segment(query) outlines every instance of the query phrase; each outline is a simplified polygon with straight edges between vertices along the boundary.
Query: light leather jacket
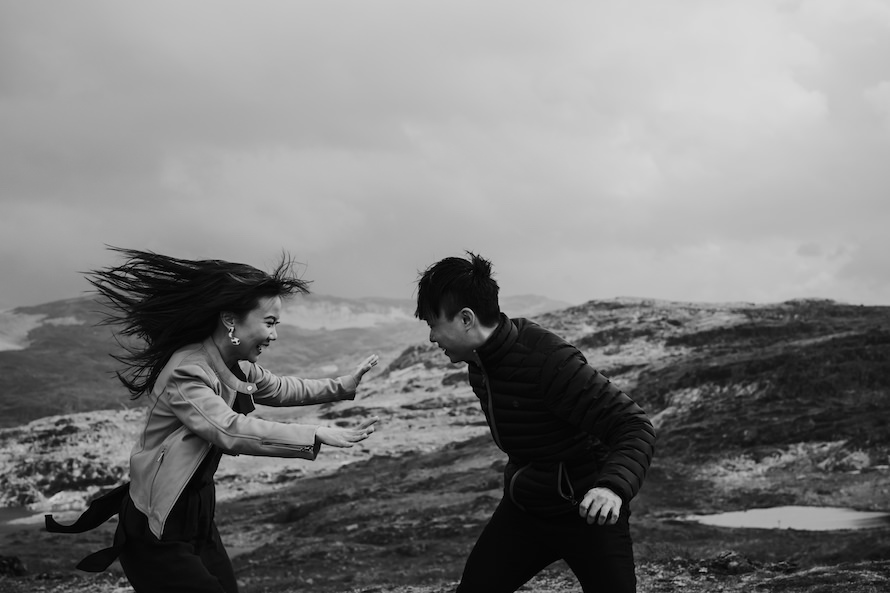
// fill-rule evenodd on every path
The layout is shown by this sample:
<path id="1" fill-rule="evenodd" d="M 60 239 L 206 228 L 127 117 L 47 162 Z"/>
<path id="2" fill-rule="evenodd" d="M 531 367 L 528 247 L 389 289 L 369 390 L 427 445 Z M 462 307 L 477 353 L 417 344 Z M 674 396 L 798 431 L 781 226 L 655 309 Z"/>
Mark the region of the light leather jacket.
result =
<path id="1" fill-rule="evenodd" d="M 171 510 L 211 447 L 215 445 L 227 453 L 299 458 L 314 460 L 321 446 L 316 440 L 316 426 L 283 423 L 248 417 L 231 410 L 237 393 L 247 394 L 256 403 L 273 406 L 285 406 L 315 404 L 354 398 L 358 383 L 352 375 L 331 379 L 302 379 L 295 377 L 279 377 L 253 363 L 242 361 L 239 366 L 247 381 L 240 380 L 225 365 L 215 343 L 208 338 L 204 342 L 187 346 L 174 353 L 157 378 L 153 391 L 145 396 L 150 398 L 144 430 L 132 449 L 130 459 L 130 495 L 135 506 L 147 516 L 151 531 L 160 538 Z"/>

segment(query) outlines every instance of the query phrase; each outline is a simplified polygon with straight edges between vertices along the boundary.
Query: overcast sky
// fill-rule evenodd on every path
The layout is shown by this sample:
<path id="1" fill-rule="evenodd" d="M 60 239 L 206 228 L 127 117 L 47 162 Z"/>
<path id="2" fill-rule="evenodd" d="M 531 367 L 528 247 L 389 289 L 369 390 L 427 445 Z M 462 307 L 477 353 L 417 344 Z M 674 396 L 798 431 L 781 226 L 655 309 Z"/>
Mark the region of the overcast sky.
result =
<path id="1" fill-rule="evenodd" d="M 504 295 L 534 293 L 574 303 L 620 295 L 707 302 L 739 301 L 772 302 L 801 297 L 830 298 L 851 303 L 890 304 L 890 75 L 890 0 L 653 0 L 509 1 L 463 0 L 171 1 L 0 1 L 0 310 L 82 295 L 89 287 L 79 272 L 115 263 L 105 244 L 144 249 L 180 257 L 229 259 L 268 268 L 284 249 L 292 254 L 318 294 L 412 298 L 418 271 L 442 257 L 475 251 L 492 260 Z"/>

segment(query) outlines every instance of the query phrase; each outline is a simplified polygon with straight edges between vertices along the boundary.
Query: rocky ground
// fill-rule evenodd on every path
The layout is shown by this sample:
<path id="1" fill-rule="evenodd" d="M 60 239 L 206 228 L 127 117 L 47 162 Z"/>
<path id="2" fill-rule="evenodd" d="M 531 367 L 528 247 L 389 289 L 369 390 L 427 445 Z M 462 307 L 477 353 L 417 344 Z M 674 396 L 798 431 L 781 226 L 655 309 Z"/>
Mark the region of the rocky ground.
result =
<path id="1" fill-rule="evenodd" d="M 640 496 L 634 501 L 633 526 L 640 592 L 746 591 L 871 593 L 890 590 L 890 526 L 829 532 L 712 527 L 683 519 L 691 514 L 783 505 L 838 506 L 863 510 L 887 510 L 890 491 L 886 432 L 887 416 L 884 392 L 874 388 L 887 361 L 884 319 L 835 308 L 808 319 L 799 305 L 778 309 L 725 306 L 611 304 L 548 320 L 609 370 L 614 380 L 640 399 L 658 421 L 663 442 Z M 309 408 L 293 419 L 310 423 L 350 423 L 373 414 L 380 417 L 380 431 L 366 444 L 350 450 L 325 449 L 316 462 L 229 457 L 220 468 L 218 521 L 244 593 L 313 591 L 317 592 L 436 593 L 453 590 L 467 553 L 499 498 L 503 456 L 492 444 L 474 398 L 459 370 L 423 344 L 385 363 L 368 378 L 358 401 Z M 42 419 L 27 427 L 0 431 L 0 493 L 15 504 L 30 504 L 33 511 L 53 510 L 60 520 L 71 519 L 86 499 L 121 476 L 138 414 L 121 410 Z M 51 535 L 39 530 L 40 514 L 7 524 L 0 532 L 0 555 L 18 557 L 27 575 L 0 578 L 0 592 L 130 592 L 116 564 L 107 574 L 92 576 L 70 570 L 79 558 L 110 543 L 113 523 L 85 536 Z M 830 398 L 848 409 L 830 431 L 821 432 L 834 411 L 825 397 L 806 403 L 807 392 L 783 391 L 785 399 L 769 399 L 776 377 L 794 373 L 800 357 L 821 366 L 817 384 L 826 394 L 835 379 L 825 368 L 859 377 Z M 557 563 L 522 589 L 542 593 L 580 591 L 566 567 Z M 762 419 L 747 426 L 756 432 L 744 434 L 742 419 L 755 402 Z M 802 419 L 819 438 L 800 438 L 789 426 Z M 285 419 L 286 410 L 262 410 L 268 417 Z M 712 351 L 708 357 L 696 339 L 704 334 Z M 799 401 L 799 409 L 785 407 L 786 400 Z M 876 426 L 860 433 L 851 426 Z M 870 339 L 864 355 L 855 354 Z"/>
<path id="2" fill-rule="evenodd" d="M 413 418 L 385 414 L 372 397 L 351 407 L 334 407 L 321 413 L 336 421 L 373 412 L 383 416 L 379 442 L 336 456 L 327 450 L 317 467 L 307 463 L 282 468 L 256 467 L 253 479 L 238 458 L 221 472 L 219 521 L 244 592 L 341 591 L 434 593 L 452 590 L 464 558 L 499 496 L 502 455 L 493 447 L 483 427 L 471 423 L 472 401 L 462 388 L 426 397 L 410 391 Z M 873 509 L 885 506 L 890 480 L 885 470 L 861 471 L 834 468 L 789 478 L 770 461 L 763 469 L 739 462 L 718 472 L 712 466 L 696 472 L 681 465 L 657 464 L 634 507 L 634 537 L 637 545 L 639 592 L 680 591 L 838 591 L 854 593 L 890 590 L 890 528 L 831 533 L 714 528 L 680 520 L 689 513 L 738 507 L 742 498 L 767 503 L 838 503 Z M 26 523 L 3 534 L 3 554 L 15 551 L 28 569 L 28 576 L 0 579 L 0 591 L 95 592 L 129 592 L 116 564 L 106 575 L 83 575 L 69 569 L 82 555 L 108 545 L 114 525 L 110 525 L 86 536 L 49 535 Z M 580 591 L 565 567 L 557 565 L 528 584 L 524 591 L 549 592 Z M 59 519 L 74 516 L 61 510 Z M 415 447 L 407 435 L 419 437 Z M 398 430 L 402 438 L 385 433 Z"/>

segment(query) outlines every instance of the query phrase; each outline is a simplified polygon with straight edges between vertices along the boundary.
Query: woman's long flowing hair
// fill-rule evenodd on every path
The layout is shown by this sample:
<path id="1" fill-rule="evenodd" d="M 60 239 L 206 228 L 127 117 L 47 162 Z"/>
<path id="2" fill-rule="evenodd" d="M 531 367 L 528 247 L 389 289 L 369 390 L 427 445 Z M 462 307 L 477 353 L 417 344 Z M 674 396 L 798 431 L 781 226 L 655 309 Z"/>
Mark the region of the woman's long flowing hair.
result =
<path id="1" fill-rule="evenodd" d="M 263 297 L 288 297 L 298 293 L 308 294 L 308 282 L 295 276 L 293 259 L 285 253 L 274 271 L 267 273 L 248 265 L 217 260 L 184 260 L 144 251 L 114 247 L 108 247 L 126 257 L 123 264 L 86 273 L 87 278 L 110 308 L 102 324 L 122 326 L 117 335 L 139 338 L 126 344 L 116 335 L 118 341 L 127 353 L 112 356 L 127 366 L 127 370 L 116 374 L 134 399 L 152 390 L 159 373 L 175 351 L 186 345 L 203 341 L 215 331 L 221 311 L 230 311 L 240 317 L 255 308 Z"/>

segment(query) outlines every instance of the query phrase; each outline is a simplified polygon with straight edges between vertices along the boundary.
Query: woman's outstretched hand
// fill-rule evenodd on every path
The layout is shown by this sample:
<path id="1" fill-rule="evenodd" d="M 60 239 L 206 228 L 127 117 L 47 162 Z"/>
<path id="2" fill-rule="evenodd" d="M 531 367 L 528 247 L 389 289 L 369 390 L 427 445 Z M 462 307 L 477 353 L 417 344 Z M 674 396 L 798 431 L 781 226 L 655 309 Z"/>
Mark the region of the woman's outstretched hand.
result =
<path id="1" fill-rule="evenodd" d="M 320 443 L 339 448 L 351 448 L 357 443 L 366 439 L 375 432 L 374 424 L 380 419 L 377 417 L 373 417 L 352 428 L 342 427 L 320 426 L 316 432 L 316 438 Z"/>
<path id="2" fill-rule="evenodd" d="M 354 370 L 353 375 L 357 383 L 359 383 L 365 374 L 372 368 L 377 365 L 379 359 L 377 355 L 373 354 L 364 359 Z"/>

